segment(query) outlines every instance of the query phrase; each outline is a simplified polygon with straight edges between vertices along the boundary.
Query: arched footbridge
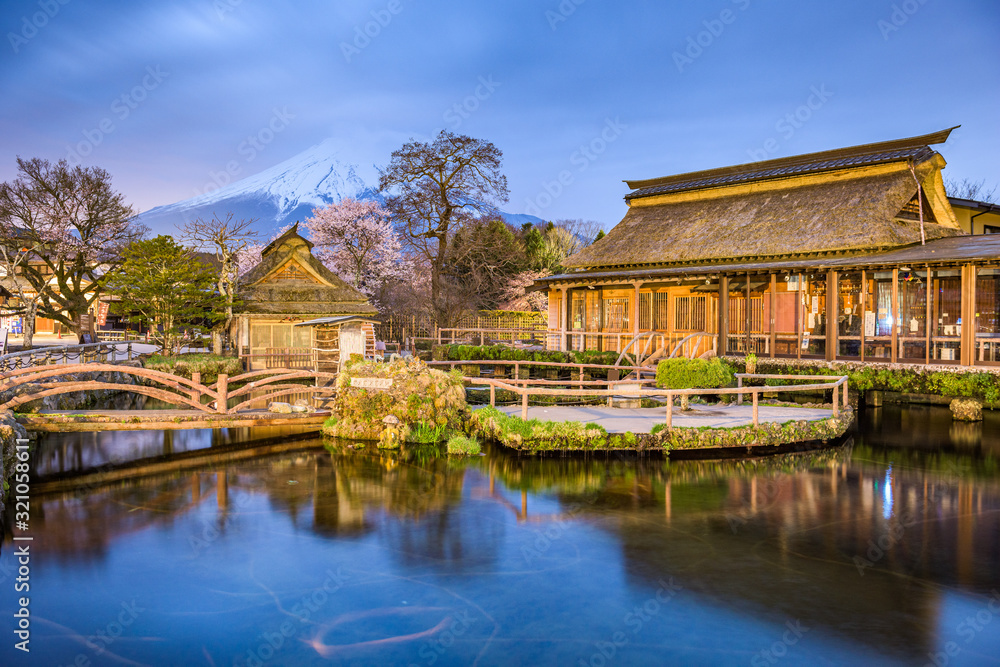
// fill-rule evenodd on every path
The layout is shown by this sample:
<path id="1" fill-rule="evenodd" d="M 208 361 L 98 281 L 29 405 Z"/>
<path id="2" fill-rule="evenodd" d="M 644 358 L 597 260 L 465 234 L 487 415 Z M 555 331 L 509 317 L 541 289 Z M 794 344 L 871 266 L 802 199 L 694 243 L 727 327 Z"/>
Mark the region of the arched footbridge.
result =
<path id="1" fill-rule="evenodd" d="M 202 383 L 197 372 L 191 379 L 152 369 L 105 363 L 43 365 L 17 369 L 0 374 L 0 390 L 7 400 L 0 405 L 0 410 L 14 410 L 24 404 L 50 396 L 90 390 L 110 390 L 144 395 L 178 407 L 172 411 L 128 411 L 102 410 L 89 413 L 73 411 L 74 420 L 68 420 L 66 413 L 42 413 L 21 419 L 29 426 L 42 430 L 69 430 L 40 428 L 47 423 L 100 423 L 112 427 L 122 422 L 141 428 L 192 428 L 192 423 L 228 426 L 322 422 L 329 413 L 323 411 L 301 414 L 274 414 L 251 407 L 293 396 L 325 397 L 334 393 L 336 374 L 303 369 L 279 368 L 253 371 L 230 377 L 223 373 L 211 384 Z M 102 372 L 130 375 L 140 379 L 140 383 L 132 384 L 73 378 L 81 374 L 94 374 Z"/>

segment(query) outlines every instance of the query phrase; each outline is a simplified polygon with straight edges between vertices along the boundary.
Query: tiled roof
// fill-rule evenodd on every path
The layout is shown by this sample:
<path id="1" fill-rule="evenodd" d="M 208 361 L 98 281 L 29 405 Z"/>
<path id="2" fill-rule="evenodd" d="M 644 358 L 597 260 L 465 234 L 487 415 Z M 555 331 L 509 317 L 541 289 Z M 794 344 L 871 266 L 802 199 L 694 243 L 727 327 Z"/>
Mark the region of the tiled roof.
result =
<path id="1" fill-rule="evenodd" d="M 778 178 L 906 160 L 917 162 L 927 159 L 933 152 L 929 145 L 943 143 L 954 128 L 923 136 L 846 148 L 809 154 L 652 179 L 626 182 L 634 190 L 624 197 L 628 200 L 669 193 Z"/>

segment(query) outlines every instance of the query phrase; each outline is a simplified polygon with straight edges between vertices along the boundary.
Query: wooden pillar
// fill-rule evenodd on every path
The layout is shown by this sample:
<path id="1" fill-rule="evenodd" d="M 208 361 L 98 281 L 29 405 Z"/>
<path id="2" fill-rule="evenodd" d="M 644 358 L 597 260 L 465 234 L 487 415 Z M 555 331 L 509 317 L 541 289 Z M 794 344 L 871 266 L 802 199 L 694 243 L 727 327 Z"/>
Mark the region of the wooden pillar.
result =
<path id="1" fill-rule="evenodd" d="M 925 266 L 926 273 L 925 282 L 925 298 L 926 306 L 925 329 L 925 364 L 930 364 L 933 341 L 932 343 L 932 298 L 933 294 L 930 265 Z"/>
<path id="2" fill-rule="evenodd" d="M 826 323 L 826 361 L 832 361 L 836 359 L 837 347 L 837 329 L 839 305 L 838 276 L 837 272 L 833 270 L 828 270 L 827 275 Z"/>
<path id="3" fill-rule="evenodd" d="M 571 348 L 571 344 L 568 333 L 571 327 L 571 314 L 570 293 L 567 287 L 561 287 L 562 301 L 561 313 L 562 325 L 560 332 L 560 350 L 568 352 Z"/>
<path id="4" fill-rule="evenodd" d="M 718 356 L 723 356 L 727 354 L 728 338 L 728 309 L 729 287 L 729 280 L 727 275 L 721 274 L 719 278 L 718 321 Z"/>
<path id="5" fill-rule="evenodd" d="M 637 281 L 633 283 L 634 293 L 634 306 L 633 311 L 634 317 L 633 328 L 633 340 L 640 332 L 640 289 L 641 283 Z M 639 350 L 641 350 L 637 341 L 633 344 L 632 351 L 632 355 L 635 363 L 639 364 Z"/>
<path id="6" fill-rule="evenodd" d="M 965 366 L 973 365 L 975 358 L 975 307 L 976 267 L 970 263 L 962 266 L 961 282 L 962 298 L 961 304 L 962 312 L 961 336 L 960 341 L 961 348 L 960 363 Z"/>
<path id="7" fill-rule="evenodd" d="M 861 286 L 859 298 L 860 298 L 861 310 L 860 316 L 861 320 L 859 350 L 860 358 L 862 362 L 865 360 L 865 328 L 867 301 L 867 270 L 861 270 Z M 930 293 L 930 283 L 928 277 L 928 293 Z"/>
<path id="8" fill-rule="evenodd" d="M 777 287 L 777 279 L 776 274 L 772 272 L 770 276 L 769 323 L 768 321 L 769 347 L 770 355 L 773 359 L 776 355 L 776 329 Z"/>
<path id="9" fill-rule="evenodd" d="M 891 309 L 890 310 L 892 319 L 891 336 L 891 352 L 890 359 L 892 363 L 896 363 L 898 358 L 898 352 L 897 348 L 899 324 L 898 285 L 898 268 L 894 268 L 892 271 Z"/>
<path id="10" fill-rule="evenodd" d="M 744 293 L 745 300 L 744 305 L 745 309 L 744 326 L 744 354 L 749 354 L 752 350 L 751 326 L 752 322 L 751 295 L 750 282 L 751 276 L 748 271 L 744 277 L 746 282 Z"/>

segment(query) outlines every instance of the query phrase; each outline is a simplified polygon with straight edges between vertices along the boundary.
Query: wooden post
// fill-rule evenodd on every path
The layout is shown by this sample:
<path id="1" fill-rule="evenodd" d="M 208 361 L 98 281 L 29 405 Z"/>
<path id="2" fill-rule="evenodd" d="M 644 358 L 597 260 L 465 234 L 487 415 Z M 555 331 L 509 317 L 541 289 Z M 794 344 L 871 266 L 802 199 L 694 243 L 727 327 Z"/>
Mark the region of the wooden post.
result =
<path id="1" fill-rule="evenodd" d="M 849 404 L 849 396 L 848 391 L 849 381 L 845 381 L 843 385 L 843 405 L 846 410 Z"/>
<path id="2" fill-rule="evenodd" d="M 961 276 L 961 316 L 962 320 L 960 336 L 960 364 L 964 366 L 970 366 L 974 364 L 975 358 L 975 338 L 976 328 L 975 307 L 976 267 L 971 264 L 962 265 Z"/>
<path id="3" fill-rule="evenodd" d="M 832 416 L 836 418 L 839 416 L 839 396 L 840 394 L 839 387 L 834 387 L 832 394 Z"/>
<path id="4" fill-rule="evenodd" d="M 495 397 L 496 389 L 495 385 L 491 383 L 490 386 L 490 403 L 491 407 L 495 407 Z"/>
<path id="5" fill-rule="evenodd" d="M 728 275 L 720 275 L 719 282 L 718 327 L 718 345 L 717 352 L 718 356 L 725 356 L 728 352 L 728 322 L 729 294 Z"/>
<path id="6" fill-rule="evenodd" d="M 528 398 L 527 387 L 524 387 L 524 391 L 522 394 L 522 405 L 521 416 L 523 420 L 527 420 L 528 408 Z"/>
<path id="7" fill-rule="evenodd" d="M 737 386 L 740 390 L 737 395 L 737 405 L 742 405 L 743 397 L 742 387 L 743 385 L 743 378 L 738 376 L 737 381 Z"/>
<path id="8" fill-rule="evenodd" d="M 200 390 L 193 389 L 190 393 L 191 399 L 197 402 L 200 401 L 200 397 L 201 393 Z M 195 370 L 192 374 L 192 381 L 197 384 L 201 384 L 201 373 Z"/>
<path id="9" fill-rule="evenodd" d="M 754 389 L 752 392 L 752 410 L 753 426 L 759 426 L 759 411 L 758 407 L 759 397 L 758 392 Z"/>
<path id="10" fill-rule="evenodd" d="M 769 335 L 769 356 L 772 358 L 776 357 L 776 333 L 775 328 L 776 320 L 777 298 L 777 287 L 776 274 L 772 272 L 770 275 L 770 293 L 769 322 L 767 323 Z"/>
<path id="11" fill-rule="evenodd" d="M 825 328 L 826 332 L 826 361 L 832 361 L 837 358 L 838 345 L 837 334 L 838 336 L 839 304 L 838 274 L 835 270 L 829 270 L 827 276 L 827 292 L 826 311 L 825 315 L 827 323 Z"/>
<path id="12" fill-rule="evenodd" d="M 219 414 L 225 414 L 229 411 L 227 406 L 228 398 L 228 374 L 220 373 L 218 376 L 218 385 L 217 383 L 218 398 L 216 407 Z"/>
<path id="13" fill-rule="evenodd" d="M 672 430 L 673 402 L 673 394 L 668 391 L 667 400 L 666 425 L 668 432 Z"/>

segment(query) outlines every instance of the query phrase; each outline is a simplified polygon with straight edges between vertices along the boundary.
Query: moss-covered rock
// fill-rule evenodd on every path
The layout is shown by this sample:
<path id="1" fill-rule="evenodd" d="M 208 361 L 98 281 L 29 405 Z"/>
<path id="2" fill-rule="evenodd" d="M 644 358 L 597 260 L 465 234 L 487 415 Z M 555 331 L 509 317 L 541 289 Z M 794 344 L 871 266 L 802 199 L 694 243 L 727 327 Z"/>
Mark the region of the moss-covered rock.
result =
<path id="1" fill-rule="evenodd" d="M 324 427 L 323 432 L 328 435 L 355 440 L 381 440 L 386 427 L 385 418 L 391 415 L 398 423 L 391 425 L 398 430 L 402 438 L 420 424 L 455 429 L 460 428 L 467 414 L 465 391 L 459 373 L 448 373 L 428 368 L 426 364 L 415 358 L 408 358 L 387 363 L 364 361 L 348 364 L 337 378 L 337 391 L 331 408 L 337 417 L 337 422 Z M 389 381 L 386 388 L 364 388 L 362 384 L 372 385 L 371 379 Z"/>
<path id="2" fill-rule="evenodd" d="M 982 403 L 974 399 L 954 399 L 950 404 L 950 409 L 955 420 L 973 422 L 978 421 L 982 421 Z"/>

